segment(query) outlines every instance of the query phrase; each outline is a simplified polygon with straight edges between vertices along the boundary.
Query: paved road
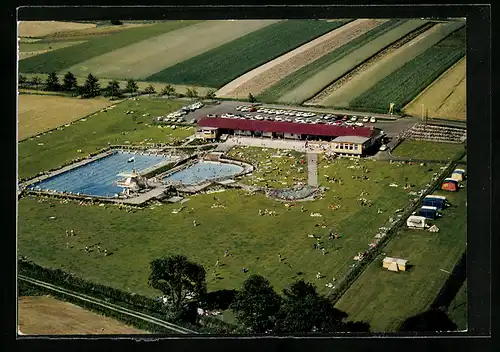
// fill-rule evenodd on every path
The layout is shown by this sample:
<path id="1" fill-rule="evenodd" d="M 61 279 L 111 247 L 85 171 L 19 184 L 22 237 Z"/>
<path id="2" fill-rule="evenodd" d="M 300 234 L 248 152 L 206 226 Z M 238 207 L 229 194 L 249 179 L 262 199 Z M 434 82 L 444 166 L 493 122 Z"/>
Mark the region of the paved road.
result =
<path id="1" fill-rule="evenodd" d="M 317 187 L 318 186 L 317 167 L 317 153 L 313 152 L 309 152 L 307 153 L 308 165 L 308 184 L 313 187 Z"/>
<path id="2" fill-rule="evenodd" d="M 68 296 L 111 310 L 127 315 L 170 330 L 179 334 L 198 334 L 198 332 L 164 321 L 154 317 L 119 306 L 102 300 L 98 299 L 70 290 L 62 288 L 40 280 L 35 279 L 22 275 L 18 275 L 18 279 L 22 280 L 34 285 Z"/>

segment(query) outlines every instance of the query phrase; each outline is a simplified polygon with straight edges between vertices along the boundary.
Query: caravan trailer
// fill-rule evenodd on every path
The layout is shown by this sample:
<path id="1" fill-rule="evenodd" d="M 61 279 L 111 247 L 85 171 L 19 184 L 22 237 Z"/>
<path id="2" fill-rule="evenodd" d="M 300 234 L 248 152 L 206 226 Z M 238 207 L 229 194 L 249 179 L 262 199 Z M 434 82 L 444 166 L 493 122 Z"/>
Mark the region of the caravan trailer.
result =
<path id="1" fill-rule="evenodd" d="M 429 227 L 428 226 L 426 222 L 427 219 L 425 217 L 421 216 L 417 216 L 411 215 L 413 216 L 408 217 L 407 222 L 407 226 L 410 228 L 423 229 L 427 227 Z"/>
<path id="2" fill-rule="evenodd" d="M 438 211 L 437 207 L 433 206 L 422 206 L 419 211 L 419 215 L 424 217 L 428 219 L 434 219 L 438 216 L 437 209 Z"/>
<path id="3" fill-rule="evenodd" d="M 454 179 L 450 178 L 446 178 L 443 182 L 441 188 L 442 190 L 451 191 L 455 192 L 458 191 L 459 185 L 458 181 Z"/>

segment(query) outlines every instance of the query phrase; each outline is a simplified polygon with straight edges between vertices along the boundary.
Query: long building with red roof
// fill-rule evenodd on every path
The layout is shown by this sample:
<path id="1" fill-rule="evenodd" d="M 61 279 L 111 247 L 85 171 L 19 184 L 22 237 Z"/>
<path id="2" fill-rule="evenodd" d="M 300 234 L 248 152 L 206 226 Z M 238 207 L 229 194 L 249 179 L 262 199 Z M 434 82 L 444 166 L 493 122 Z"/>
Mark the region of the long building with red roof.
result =
<path id="1" fill-rule="evenodd" d="M 380 135 L 380 130 L 372 127 L 360 127 L 319 124 L 258 120 L 212 117 L 206 117 L 199 120 L 197 132 L 199 137 L 213 139 L 225 134 L 230 135 L 261 137 L 331 142 L 331 148 L 338 153 L 353 154 L 362 154 L 367 149 L 373 145 L 376 140 Z"/>

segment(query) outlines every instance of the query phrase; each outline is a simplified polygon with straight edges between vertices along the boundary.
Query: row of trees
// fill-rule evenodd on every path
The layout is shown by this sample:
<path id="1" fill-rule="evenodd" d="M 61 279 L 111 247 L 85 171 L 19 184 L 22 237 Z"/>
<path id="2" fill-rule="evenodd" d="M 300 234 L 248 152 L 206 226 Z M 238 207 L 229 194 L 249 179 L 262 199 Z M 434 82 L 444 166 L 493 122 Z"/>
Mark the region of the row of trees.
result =
<path id="1" fill-rule="evenodd" d="M 120 84 L 117 80 L 109 81 L 107 87 L 102 90 L 98 78 L 91 74 L 88 75 L 83 85 L 78 85 L 76 77 L 69 71 L 64 75 L 62 83 L 59 82 L 59 78 L 54 71 L 48 74 L 46 80 L 43 84 L 43 88 L 48 91 L 61 91 L 72 92 L 84 98 L 90 98 L 102 95 L 112 98 L 122 97 L 125 93 L 134 95 L 139 93 L 139 88 L 137 82 L 132 79 L 128 80 L 124 89 L 121 89 Z M 187 88 L 184 94 L 177 93 L 175 88 L 167 83 L 158 94 L 160 96 L 170 96 L 196 98 L 200 96 L 195 88 Z M 38 89 L 42 85 L 42 81 L 40 77 L 34 76 L 29 82 L 24 75 L 19 75 L 19 87 L 28 86 Z M 150 95 L 157 94 L 156 89 L 151 84 L 144 89 L 143 93 Z M 215 90 L 209 90 L 204 97 L 207 99 L 216 99 Z"/>
<path id="2" fill-rule="evenodd" d="M 255 333 L 273 332 L 278 333 L 337 332 L 335 331 L 369 331 L 369 324 L 362 322 L 344 322 L 347 314 L 335 308 L 329 299 L 317 293 L 314 285 L 301 280 L 296 281 L 289 287 L 283 290 L 283 297 L 276 293 L 268 280 L 258 275 L 251 275 L 245 281 L 242 288 L 235 296 L 229 306 L 234 312 L 239 323 L 249 331 Z M 201 265 L 191 262 L 184 256 L 179 255 L 157 259 L 151 262 L 151 270 L 148 282 L 151 287 L 159 290 L 170 299 L 172 309 L 180 313 L 185 302 L 188 293 L 194 294 L 201 303 L 207 295 L 205 269 Z"/>

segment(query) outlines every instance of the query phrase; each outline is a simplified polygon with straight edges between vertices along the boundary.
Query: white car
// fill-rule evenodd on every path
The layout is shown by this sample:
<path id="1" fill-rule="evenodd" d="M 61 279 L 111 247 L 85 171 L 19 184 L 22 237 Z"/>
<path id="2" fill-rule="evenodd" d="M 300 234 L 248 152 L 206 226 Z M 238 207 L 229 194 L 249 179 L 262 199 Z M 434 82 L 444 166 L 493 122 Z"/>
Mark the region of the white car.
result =
<path id="1" fill-rule="evenodd" d="M 369 117 L 365 116 L 362 121 L 365 123 L 369 122 Z"/>
<path id="2" fill-rule="evenodd" d="M 363 127 L 365 125 L 363 123 L 359 122 L 355 122 L 354 124 L 359 127 Z"/>
<path id="3" fill-rule="evenodd" d="M 372 116 L 370 119 L 371 124 L 372 123 L 376 123 L 376 121 L 377 121 L 375 117 Z"/>
<path id="4" fill-rule="evenodd" d="M 182 118 L 179 118 L 178 117 L 177 122 L 181 122 L 185 119 Z"/>
<path id="5" fill-rule="evenodd" d="M 380 151 L 384 151 L 387 150 L 387 145 L 382 145 L 379 149 Z"/>
<path id="6" fill-rule="evenodd" d="M 357 121 L 357 116 L 352 116 L 350 120 L 350 121 L 354 122 Z"/>
<path id="7" fill-rule="evenodd" d="M 238 106 L 237 105 L 236 110 L 240 111 L 242 108 L 242 106 Z"/>
<path id="8" fill-rule="evenodd" d="M 264 111 L 264 109 L 260 108 L 259 109 L 258 108 L 256 112 L 261 113 L 265 112 Z"/>

